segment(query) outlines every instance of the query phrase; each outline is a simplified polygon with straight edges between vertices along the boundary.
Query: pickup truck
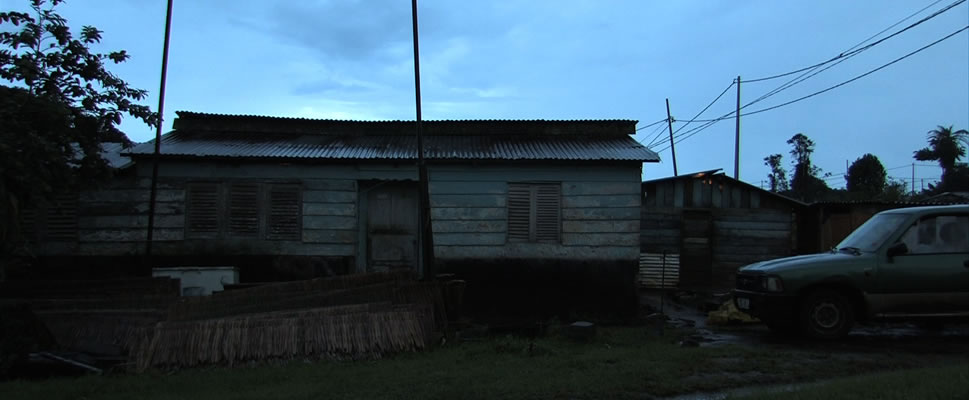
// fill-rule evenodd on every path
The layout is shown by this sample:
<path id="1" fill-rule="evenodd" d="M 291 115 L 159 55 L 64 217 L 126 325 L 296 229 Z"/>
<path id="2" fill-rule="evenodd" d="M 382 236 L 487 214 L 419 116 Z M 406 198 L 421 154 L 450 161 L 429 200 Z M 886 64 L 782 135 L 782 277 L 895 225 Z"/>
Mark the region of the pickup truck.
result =
<path id="1" fill-rule="evenodd" d="M 803 333 L 815 338 L 830 339 L 846 336 L 856 321 L 892 319 L 969 320 L 969 205 L 901 208 L 880 212 L 860 226 L 829 252 L 778 259 L 751 264 L 738 270 L 733 298 L 734 304 L 738 309 L 760 319 L 773 331 L 784 333 Z"/>

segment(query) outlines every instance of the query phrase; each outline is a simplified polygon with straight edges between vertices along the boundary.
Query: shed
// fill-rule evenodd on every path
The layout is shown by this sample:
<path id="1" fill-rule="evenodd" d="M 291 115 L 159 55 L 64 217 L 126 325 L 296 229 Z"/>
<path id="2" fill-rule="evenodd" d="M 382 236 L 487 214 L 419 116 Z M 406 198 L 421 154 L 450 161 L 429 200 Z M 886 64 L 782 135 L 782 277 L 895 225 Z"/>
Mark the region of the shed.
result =
<path id="1" fill-rule="evenodd" d="M 208 114 L 179 111 L 173 130 L 162 137 L 153 248 L 155 265 L 238 265 L 260 260 L 261 266 L 241 267 L 241 281 L 271 279 L 283 272 L 309 274 L 364 272 L 413 267 L 416 259 L 417 197 L 416 139 L 413 121 L 351 121 Z M 643 162 L 659 162 L 659 156 L 634 140 L 636 120 L 467 120 L 424 122 L 425 156 L 428 161 L 432 228 L 438 269 L 469 275 L 503 276 L 503 283 L 536 270 L 534 281 L 546 286 L 561 279 L 565 271 L 633 283 L 639 251 L 640 184 Z M 81 256 L 137 256 L 144 253 L 154 143 L 148 142 L 123 153 L 133 161 L 136 172 L 106 188 L 79 193 L 73 203 L 72 225 L 57 237 L 46 237 L 43 254 Z"/>
<path id="2" fill-rule="evenodd" d="M 875 214 L 879 212 L 891 209 L 935 205 L 969 204 L 969 198 L 946 193 L 939 196 L 920 201 L 879 201 L 875 200 L 857 201 L 840 201 L 818 202 L 811 204 L 802 215 L 802 225 L 800 230 L 801 246 L 804 252 L 818 252 L 827 251 L 838 244 L 853 231 Z"/>
<path id="3" fill-rule="evenodd" d="M 704 291 L 725 289 L 733 286 L 735 272 L 740 266 L 755 262 L 797 254 L 797 236 L 798 212 L 805 207 L 803 203 L 732 178 L 715 169 L 642 182 L 643 204 L 641 216 L 641 260 L 640 283 L 645 286 Z M 665 254 L 667 259 L 666 268 L 656 262 Z M 661 274 L 667 279 L 662 286 L 657 278 Z"/>

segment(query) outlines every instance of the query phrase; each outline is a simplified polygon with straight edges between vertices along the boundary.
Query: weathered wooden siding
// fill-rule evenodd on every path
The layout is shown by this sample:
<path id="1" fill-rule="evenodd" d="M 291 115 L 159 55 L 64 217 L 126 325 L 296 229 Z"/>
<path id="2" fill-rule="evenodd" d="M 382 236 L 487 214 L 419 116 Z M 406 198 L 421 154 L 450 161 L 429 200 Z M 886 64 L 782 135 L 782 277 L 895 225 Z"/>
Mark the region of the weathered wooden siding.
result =
<path id="1" fill-rule="evenodd" d="M 176 161 L 161 165 L 153 247 L 157 255 L 265 254 L 284 255 L 359 256 L 366 239 L 360 228 L 360 182 L 387 180 L 415 180 L 417 170 L 409 163 L 300 165 Z M 640 171 L 639 163 L 575 166 L 484 164 L 433 165 L 430 169 L 431 213 L 436 255 L 441 259 L 504 258 L 611 260 L 637 260 L 639 251 Z M 186 187 L 188 182 L 204 180 L 214 182 L 273 183 L 297 183 L 301 185 L 301 240 L 271 240 L 248 238 L 195 239 L 185 237 Z M 53 242 L 43 244 L 43 254 L 134 255 L 143 253 L 147 224 L 150 165 L 141 163 L 133 175 L 108 187 L 81 193 L 78 200 L 78 237 L 76 242 Z M 561 243 L 509 243 L 507 239 L 507 190 L 509 182 L 561 182 Z"/>
<path id="2" fill-rule="evenodd" d="M 523 167 L 501 166 L 435 166 L 430 171 L 431 210 L 436 256 L 442 259 L 465 259 L 476 258 L 620 260 L 634 260 L 638 259 L 640 194 L 640 169 L 638 163 L 625 166 L 593 166 L 574 168 L 533 166 Z M 561 244 L 509 242 L 507 238 L 507 191 L 509 182 L 561 182 Z"/>
<path id="3" fill-rule="evenodd" d="M 681 287 L 695 289 L 725 289 L 732 286 L 735 272 L 739 267 L 755 262 L 794 255 L 796 251 L 797 220 L 796 205 L 745 184 L 739 184 L 723 176 L 708 176 L 698 178 L 686 177 L 643 184 L 645 199 L 641 214 L 640 246 L 642 253 L 666 253 L 680 255 L 681 267 L 679 279 Z M 684 234 L 684 212 L 709 213 L 712 226 L 708 238 L 700 238 L 694 233 Z M 706 251 L 710 262 L 696 263 Z M 685 249 L 691 251 L 692 257 L 683 257 Z"/>

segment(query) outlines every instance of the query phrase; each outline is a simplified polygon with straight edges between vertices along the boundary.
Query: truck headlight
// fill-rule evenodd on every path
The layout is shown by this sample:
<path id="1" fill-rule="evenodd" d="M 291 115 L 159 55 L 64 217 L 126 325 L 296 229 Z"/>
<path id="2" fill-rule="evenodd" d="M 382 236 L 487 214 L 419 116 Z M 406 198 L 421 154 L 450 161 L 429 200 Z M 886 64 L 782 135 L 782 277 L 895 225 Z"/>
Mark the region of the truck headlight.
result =
<path id="1" fill-rule="evenodd" d="M 774 276 L 767 276 L 762 281 L 762 289 L 763 289 L 769 292 L 783 292 L 783 284 L 781 278 Z"/>

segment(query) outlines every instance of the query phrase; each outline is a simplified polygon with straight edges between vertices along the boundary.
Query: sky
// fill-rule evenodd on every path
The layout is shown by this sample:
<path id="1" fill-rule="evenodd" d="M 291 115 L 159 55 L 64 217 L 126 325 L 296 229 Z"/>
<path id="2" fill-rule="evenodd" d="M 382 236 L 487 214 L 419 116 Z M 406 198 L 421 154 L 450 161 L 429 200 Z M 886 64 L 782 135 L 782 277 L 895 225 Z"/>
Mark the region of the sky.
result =
<path id="1" fill-rule="evenodd" d="M 700 122 L 683 126 L 721 93 L 725 94 L 698 119 L 715 119 L 737 108 L 737 90 L 731 83 L 740 75 L 741 104 L 747 104 L 799 75 L 756 82 L 745 81 L 787 73 L 831 59 L 900 21 L 905 21 L 864 44 L 879 40 L 957 0 L 806 1 L 751 0 L 730 2 L 705 0 L 649 1 L 644 0 L 468 1 L 424 0 L 419 5 L 423 119 L 638 119 L 638 140 L 645 144 L 669 138 L 669 131 L 651 123 L 666 119 L 666 98 L 670 103 L 674 131 L 681 137 Z M 175 0 L 163 126 L 169 132 L 177 110 L 212 113 L 365 120 L 414 120 L 415 110 L 410 0 L 188 1 Z M 926 132 L 940 125 L 969 130 L 969 32 L 965 31 L 888 67 L 828 92 L 780 108 L 751 115 L 745 113 L 781 104 L 838 84 L 879 67 L 969 25 L 969 2 L 961 5 L 841 62 L 741 111 L 740 179 L 760 187 L 769 173 L 763 158 L 780 152 L 790 168 L 789 137 L 802 132 L 816 143 L 813 162 L 832 177 L 826 178 L 831 187 L 843 187 L 846 164 L 869 152 L 877 156 L 892 176 L 911 184 L 913 164 L 916 189 L 938 179 L 941 171 L 935 163 L 914 161 L 911 154 L 926 145 Z M 98 51 L 126 50 L 132 58 L 109 69 L 133 86 L 150 91 L 144 103 L 157 110 L 166 4 L 164 0 L 70 0 L 57 7 L 76 33 L 86 24 L 104 31 Z M 734 176 L 735 121 L 731 117 L 676 143 L 677 171 L 684 173 L 720 168 Z M 668 144 L 657 145 L 662 162 L 644 164 L 644 180 L 672 176 L 674 169 Z M 130 117 L 120 126 L 133 141 L 152 140 L 155 130 Z M 0 0 L 0 10 L 26 9 L 29 0 Z"/>

